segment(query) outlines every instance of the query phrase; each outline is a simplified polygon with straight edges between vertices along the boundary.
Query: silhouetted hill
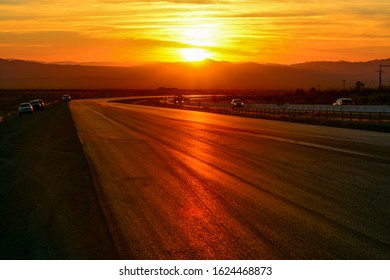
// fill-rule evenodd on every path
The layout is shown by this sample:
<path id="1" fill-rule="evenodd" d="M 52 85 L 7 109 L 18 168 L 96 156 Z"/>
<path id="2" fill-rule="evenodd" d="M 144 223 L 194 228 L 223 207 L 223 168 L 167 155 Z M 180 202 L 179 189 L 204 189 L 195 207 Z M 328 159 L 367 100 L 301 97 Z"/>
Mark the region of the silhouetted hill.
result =
<path id="1" fill-rule="evenodd" d="M 390 65 L 390 59 L 385 59 L 383 60 L 376 60 L 364 62 L 349 62 L 345 61 L 333 62 L 310 62 L 292 65 L 293 69 L 299 69 L 317 73 L 318 76 L 323 78 L 324 85 L 329 85 L 334 88 L 341 88 L 342 80 L 346 80 L 346 88 L 354 87 L 357 81 L 363 81 L 367 86 L 375 88 L 379 86 L 379 68 L 380 64 L 385 65 Z M 384 73 L 382 74 L 383 84 L 390 85 L 390 76 L 384 68 Z"/>
<path id="2" fill-rule="evenodd" d="M 299 88 L 308 89 L 315 87 L 341 89 L 345 80 L 346 88 L 352 88 L 358 80 L 370 87 L 377 87 L 379 78 L 378 70 L 380 64 L 390 64 L 390 59 L 355 63 L 342 61 L 338 62 L 312 62 L 290 65 L 272 65 L 253 63 L 241 63 L 219 62 L 210 60 L 194 63 L 159 63 L 137 66 L 125 67 L 92 66 L 70 65 L 61 65 L 41 63 L 28 61 L 0 59 L 0 88 L 7 89 L 17 89 L 86 88 L 111 88 L 152 89 L 162 87 L 188 89 L 294 89 Z M 390 84 L 389 74 L 383 73 L 383 85 Z"/>

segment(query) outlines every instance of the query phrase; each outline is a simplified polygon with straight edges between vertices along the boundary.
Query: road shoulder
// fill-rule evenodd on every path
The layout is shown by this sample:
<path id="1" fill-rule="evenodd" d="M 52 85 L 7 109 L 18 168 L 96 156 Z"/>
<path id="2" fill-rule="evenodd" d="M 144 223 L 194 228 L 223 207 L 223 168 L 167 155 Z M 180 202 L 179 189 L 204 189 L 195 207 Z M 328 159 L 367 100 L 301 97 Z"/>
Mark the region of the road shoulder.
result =
<path id="1" fill-rule="evenodd" d="M 97 197 L 88 167 L 68 105 L 64 103 L 59 103 L 51 106 L 42 112 L 37 112 L 32 115 L 15 116 L 0 123 L 0 259 L 117 259 L 117 253 L 112 244 L 104 218 Z"/>

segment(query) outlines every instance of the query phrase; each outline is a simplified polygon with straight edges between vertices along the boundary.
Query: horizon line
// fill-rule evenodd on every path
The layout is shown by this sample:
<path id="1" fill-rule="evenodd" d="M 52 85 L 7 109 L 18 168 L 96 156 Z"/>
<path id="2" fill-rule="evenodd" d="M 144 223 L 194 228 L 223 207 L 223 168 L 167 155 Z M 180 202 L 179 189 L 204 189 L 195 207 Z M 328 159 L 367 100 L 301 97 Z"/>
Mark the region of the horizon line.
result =
<path id="1" fill-rule="evenodd" d="M 216 60 L 208 58 L 202 60 L 196 61 L 154 61 L 142 63 L 134 63 L 122 61 L 123 62 L 109 61 L 86 61 L 82 62 L 72 61 L 45 61 L 25 59 L 15 58 L 0 58 L 0 60 L 11 61 L 20 61 L 36 63 L 52 65 L 75 66 L 105 67 L 122 67 L 120 68 L 143 66 L 157 64 L 176 64 L 180 63 L 185 64 L 199 64 L 207 62 L 227 63 L 236 64 L 244 64 L 249 63 L 261 65 L 290 66 L 309 63 L 338 63 L 342 62 L 351 63 L 363 63 L 379 61 L 389 60 L 390 57 L 386 58 L 379 58 L 371 60 L 361 61 L 335 60 L 319 60 L 307 61 L 289 64 L 271 63 L 266 63 L 251 61 L 232 61 Z"/>

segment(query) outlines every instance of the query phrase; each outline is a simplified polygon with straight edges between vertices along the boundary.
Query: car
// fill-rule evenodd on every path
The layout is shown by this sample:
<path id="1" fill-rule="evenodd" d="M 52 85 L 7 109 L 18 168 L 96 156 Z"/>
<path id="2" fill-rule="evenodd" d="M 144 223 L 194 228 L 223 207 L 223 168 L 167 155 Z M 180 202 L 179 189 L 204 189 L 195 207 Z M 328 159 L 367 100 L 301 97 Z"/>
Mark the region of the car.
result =
<path id="1" fill-rule="evenodd" d="M 232 107 L 244 107 L 244 102 L 240 99 L 233 99 L 231 102 Z"/>
<path id="2" fill-rule="evenodd" d="M 184 97 L 182 95 L 178 95 L 173 98 L 173 103 L 176 105 L 180 105 L 184 104 Z"/>
<path id="3" fill-rule="evenodd" d="M 46 105 L 42 99 L 36 99 L 40 102 L 42 110 L 46 108 Z"/>
<path id="4" fill-rule="evenodd" d="M 25 102 L 20 104 L 18 109 L 19 115 L 27 113 L 31 113 L 30 114 L 34 112 L 33 106 L 29 102 Z"/>
<path id="5" fill-rule="evenodd" d="M 352 98 L 340 98 L 336 100 L 333 104 L 333 106 L 349 105 L 355 105 L 355 104 Z"/>
<path id="6" fill-rule="evenodd" d="M 32 106 L 34 111 L 40 111 L 44 110 L 44 106 L 42 104 L 39 100 L 31 100 L 30 103 Z"/>
<path id="7" fill-rule="evenodd" d="M 71 96 L 68 94 L 64 94 L 62 97 L 62 101 L 71 101 Z"/>

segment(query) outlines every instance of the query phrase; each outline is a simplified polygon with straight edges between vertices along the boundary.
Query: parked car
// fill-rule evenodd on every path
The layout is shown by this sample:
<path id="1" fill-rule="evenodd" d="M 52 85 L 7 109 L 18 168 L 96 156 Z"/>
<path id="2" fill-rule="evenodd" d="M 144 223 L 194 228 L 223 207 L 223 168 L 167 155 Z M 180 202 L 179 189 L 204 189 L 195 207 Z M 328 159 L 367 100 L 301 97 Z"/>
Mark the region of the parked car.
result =
<path id="1" fill-rule="evenodd" d="M 44 110 L 44 107 L 43 107 L 41 102 L 38 100 L 32 100 L 31 102 L 30 100 L 30 104 L 32 105 L 34 111 L 40 111 Z"/>
<path id="2" fill-rule="evenodd" d="M 42 110 L 46 108 L 46 105 L 42 99 L 36 99 L 40 102 Z"/>
<path id="3" fill-rule="evenodd" d="M 33 106 L 28 102 L 25 102 L 20 104 L 18 109 L 19 115 L 26 113 L 30 113 L 30 114 L 34 112 Z"/>
<path id="4" fill-rule="evenodd" d="M 244 102 L 240 99 L 233 99 L 231 102 L 232 107 L 242 107 L 244 106 Z"/>
<path id="5" fill-rule="evenodd" d="M 333 104 L 334 106 L 349 105 L 355 105 L 355 104 L 352 98 L 340 98 L 336 100 Z"/>
<path id="6" fill-rule="evenodd" d="M 62 97 L 62 101 L 71 101 L 71 96 L 68 94 L 64 94 Z"/>

